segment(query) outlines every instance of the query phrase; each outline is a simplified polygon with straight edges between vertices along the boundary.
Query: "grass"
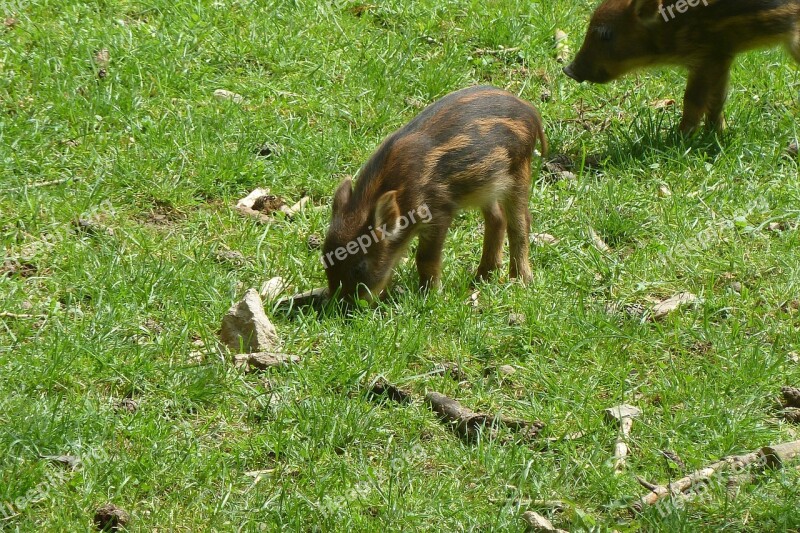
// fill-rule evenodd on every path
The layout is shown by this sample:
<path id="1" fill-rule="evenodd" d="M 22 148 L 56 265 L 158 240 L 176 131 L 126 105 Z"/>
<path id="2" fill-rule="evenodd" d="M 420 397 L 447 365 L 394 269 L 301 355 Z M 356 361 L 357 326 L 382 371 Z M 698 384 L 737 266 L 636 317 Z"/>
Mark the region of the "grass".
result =
<path id="1" fill-rule="evenodd" d="M 725 135 L 682 140 L 675 132 L 680 106 L 657 110 L 652 102 L 681 96 L 684 75 L 671 69 L 635 75 L 608 86 L 579 86 L 563 76 L 553 57 L 553 30 L 564 29 L 577 50 L 591 6 L 580 2 L 386 1 L 367 7 L 351 2 L 199 0 L 192 2 L 43 0 L 2 5 L 16 24 L 0 29 L 0 234 L 5 257 L 25 267 L 0 276 L 1 311 L 47 316 L 41 319 L 0 319 L 0 530 L 71 531 L 90 529 L 94 510 L 110 500 L 133 515 L 129 530 L 518 531 L 530 500 L 563 499 L 565 512 L 537 509 L 566 530 L 777 531 L 800 529 L 800 472 L 792 468 L 763 474 L 731 499 L 722 480 L 711 484 L 709 495 L 679 507 L 629 516 L 623 507 L 642 492 L 634 476 L 663 483 L 682 475 L 658 450 L 675 450 L 691 471 L 723 456 L 797 438 L 797 428 L 778 421 L 770 406 L 781 385 L 800 384 L 798 293 L 800 256 L 797 230 L 767 231 L 765 222 L 796 223 L 800 219 L 798 165 L 781 154 L 797 133 L 799 74 L 781 50 L 749 52 L 736 63 Z M 456 220 L 445 247 L 444 291 L 424 298 L 416 293 L 413 261 L 400 267 L 394 281 L 406 291 L 378 307 L 353 313 L 272 313 L 286 351 L 303 356 L 301 365 L 261 375 L 243 375 L 221 357 L 196 358 L 194 340 L 213 341 L 225 310 L 249 288 L 280 274 L 302 291 L 325 283 L 317 252 L 305 246 L 309 234 L 325 234 L 333 189 L 345 175 L 354 175 L 380 141 L 440 95 L 476 82 L 502 86 L 537 104 L 545 120 L 552 153 L 600 160 L 599 166 L 577 165 L 575 180 L 552 183 L 539 174 L 530 199 L 534 231 L 555 234 L 560 244 L 531 250 L 535 280 L 525 289 L 502 278 L 481 287 L 479 313 L 464 303 L 480 253 L 479 215 L 469 211 Z M 584 431 L 584 437 L 541 450 L 517 441 L 460 442 L 419 401 L 407 406 L 370 402 L 364 388 L 379 374 L 416 392 L 441 391 L 473 408 L 545 421 L 545 438 Z M 231 206 L 258 185 L 293 200 L 307 193 L 321 209 L 264 226 L 236 215 Z M 610 464 L 617 432 L 602 422 L 602 409 L 625 402 L 640 406 L 645 416 L 634 424 L 628 470 L 616 477 Z M 656 324 L 608 311 L 608 306 L 644 305 L 684 290 L 703 300 Z M 456 362 L 466 372 L 469 386 L 428 373 L 442 362 Z M 76 455 L 84 464 L 73 472 L 42 457 Z M 483 371 L 508 363 L 518 371 L 504 381 Z M 607 255 L 591 246 L 590 226 L 613 248 Z M 217 88 L 242 94 L 242 104 L 213 97 Z M 74 229 L 79 217 L 103 226 L 92 234 Z M 228 249 L 242 252 L 243 263 L 218 258 Z M 525 324 L 509 326 L 509 313 L 525 313 Z M 44 187 L 30 184 L 66 178 L 71 181 Z M 101 49 L 109 50 L 108 66 L 96 61 Z M 266 142 L 270 156 L 255 154 Z"/>

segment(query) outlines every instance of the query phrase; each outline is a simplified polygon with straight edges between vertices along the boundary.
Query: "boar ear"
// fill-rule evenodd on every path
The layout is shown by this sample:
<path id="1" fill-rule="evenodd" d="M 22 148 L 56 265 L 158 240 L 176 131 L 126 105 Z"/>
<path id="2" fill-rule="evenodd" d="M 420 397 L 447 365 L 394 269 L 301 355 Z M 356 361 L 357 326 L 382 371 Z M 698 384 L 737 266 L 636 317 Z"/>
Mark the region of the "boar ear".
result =
<path id="1" fill-rule="evenodd" d="M 339 186 L 334 196 L 333 205 L 333 212 L 335 213 L 340 211 L 349 201 L 352 194 L 352 178 L 346 178 Z"/>
<path id="2" fill-rule="evenodd" d="M 376 229 L 381 229 L 385 226 L 387 234 L 393 234 L 400 216 L 400 209 L 397 200 L 397 191 L 390 191 L 383 194 L 378 200 L 376 204 L 374 217 Z"/>
<path id="3" fill-rule="evenodd" d="M 633 0 L 632 6 L 637 17 L 643 23 L 648 24 L 646 23 L 656 22 L 659 16 L 659 12 L 662 8 L 662 0 Z"/>

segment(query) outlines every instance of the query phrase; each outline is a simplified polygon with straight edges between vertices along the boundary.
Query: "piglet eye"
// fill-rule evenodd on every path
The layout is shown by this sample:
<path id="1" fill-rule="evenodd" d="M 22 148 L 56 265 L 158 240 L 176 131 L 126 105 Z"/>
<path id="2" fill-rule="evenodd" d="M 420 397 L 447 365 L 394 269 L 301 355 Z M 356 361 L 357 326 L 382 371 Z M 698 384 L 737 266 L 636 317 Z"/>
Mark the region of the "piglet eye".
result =
<path id="1" fill-rule="evenodd" d="M 613 33 L 611 30 L 607 29 L 603 29 L 601 30 L 600 31 L 600 40 L 603 42 L 610 42 L 613 38 Z"/>

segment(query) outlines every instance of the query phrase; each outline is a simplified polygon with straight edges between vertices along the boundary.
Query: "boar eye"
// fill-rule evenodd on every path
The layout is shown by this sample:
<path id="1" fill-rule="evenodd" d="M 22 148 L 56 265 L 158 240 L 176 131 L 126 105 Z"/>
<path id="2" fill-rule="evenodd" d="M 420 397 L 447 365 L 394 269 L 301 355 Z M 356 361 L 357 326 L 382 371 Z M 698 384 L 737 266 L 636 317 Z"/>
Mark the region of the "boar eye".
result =
<path id="1" fill-rule="evenodd" d="M 610 42 L 613 38 L 613 32 L 606 28 L 604 28 L 600 30 L 600 40 L 603 42 Z"/>

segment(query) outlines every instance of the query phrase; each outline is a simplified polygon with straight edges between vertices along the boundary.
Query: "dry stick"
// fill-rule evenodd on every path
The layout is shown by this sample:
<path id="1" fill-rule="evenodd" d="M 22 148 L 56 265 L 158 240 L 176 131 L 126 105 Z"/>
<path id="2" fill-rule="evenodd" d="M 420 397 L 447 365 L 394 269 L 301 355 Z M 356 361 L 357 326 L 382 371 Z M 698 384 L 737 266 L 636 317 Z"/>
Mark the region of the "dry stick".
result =
<path id="1" fill-rule="evenodd" d="M 436 392 L 428 392 L 425 398 L 430 407 L 440 418 L 444 422 L 448 423 L 458 435 L 469 441 L 474 440 L 478 435 L 481 428 L 485 426 L 502 425 L 516 432 L 524 432 L 527 437 L 534 438 L 544 426 L 540 421 L 532 422 L 475 412 L 462 406 L 459 402 Z"/>
<path id="2" fill-rule="evenodd" d="M 523 520 L 527 523 L 530 531 L 537 531 L 547 533 L 568 533 L 567 531 L 556 528 L 548 519 L 541 515 L 532 511 L 527 511 L 522 516 Z"/>
<path id="3" fill-rule="evenodd" d="M 622 405 L 607 409 L 604 412 L 605 418 L 607 422 L 619 425 L 620 431 L 620 435 L 617 440 L 615 447 L 614 460 L 615 458 L 614 468 L 615 474 L 619 474 L 624 470 L 629 450 L 626 442 L 630 435 L 634 419 L 640 417 L 642 413 L 641 410 L 633 406 L 623 404 Z"/>
<path id="4" fill-rule="evenodd" d="M 728 456 L 666 486 L 657 485 L 653 486 L 646 482 L 641 484 L 652 491 L 632 506 L 635 511 L 640 512 L 644 507 L 655 504 L 659 501 L 671 495 L 679 496 L 697 484 L 709 480 L 723 470 L 732 469 L 739 471 L 747 466 L 757 463 L 761 463 L 765 466 L 772 468 L 780 468 L 785 463 L 800 456 L 800 440 L 788 443 L 764 447 L 756 451 L 743 455 Z"/>
<path id="5" fill-rule="evenodd" d="M 43 320 L 49 317 L 46 315 L 19 314 L 7 312 L 0 312 L 0 318 L 5 318 L 21 320 L 25 320 L 29 319 L 36 320 Z"/>
<path id="6" fill-rule="evenodd" d="M 18 187 L 6 189 L 7 192 L 15 192 L 23 190 L 27 188 L 38 188 L 62 184 L 72 181 L 80 181 L 84 178 L 76 177 L 68 177 L 50 181 L 39 182 L 28 184 Z"/>

